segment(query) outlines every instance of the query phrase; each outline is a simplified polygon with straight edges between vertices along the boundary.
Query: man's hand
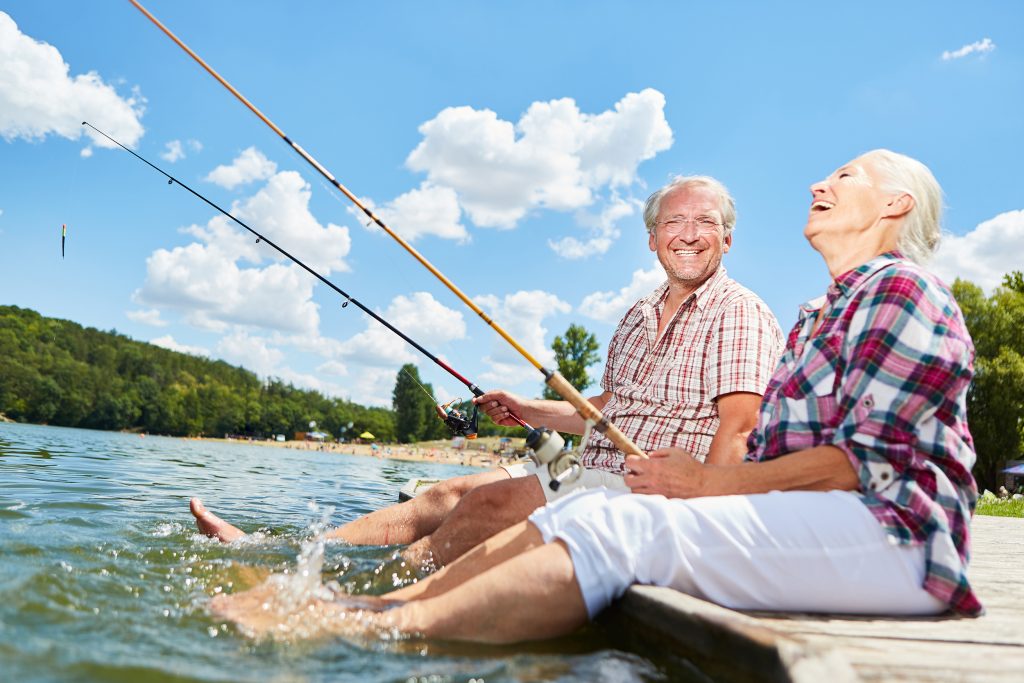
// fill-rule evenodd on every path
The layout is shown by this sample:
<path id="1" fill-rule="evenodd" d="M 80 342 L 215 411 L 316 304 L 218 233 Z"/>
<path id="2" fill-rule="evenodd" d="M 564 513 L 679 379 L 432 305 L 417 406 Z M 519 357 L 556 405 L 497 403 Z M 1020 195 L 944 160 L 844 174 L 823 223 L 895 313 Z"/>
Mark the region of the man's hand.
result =
<path id="1" fill-rule="evenodd" d="M 521 418 L 524 414 L 527 400 L 515 394 L 501 390 L 491 390 L 476 398 L 472 401 L 490 417 L 495 424 L 506 426 L 515 426 L 519 424 L 512 419 L 511 415 L 515 415 Z"/>
<path id="2" fill-rule="evenodd" d="M 627 471 L 624 480 L 634 494 L 660 494 L 670 498 L 690 498 L 704 495 L 705 467 L 686 451 L 678 448 L 668 448 L 652 451 L 647 459 L 633 455 L 628 455 L 625 460 Z"/>

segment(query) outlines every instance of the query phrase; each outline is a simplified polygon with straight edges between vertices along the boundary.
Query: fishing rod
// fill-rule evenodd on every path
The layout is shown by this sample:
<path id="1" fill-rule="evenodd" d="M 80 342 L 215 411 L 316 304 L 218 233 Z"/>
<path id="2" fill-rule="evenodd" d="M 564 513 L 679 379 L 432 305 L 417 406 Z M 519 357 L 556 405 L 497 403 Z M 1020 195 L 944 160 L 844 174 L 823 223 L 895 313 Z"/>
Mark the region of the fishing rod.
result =
<path id="1" fill-rule="evenodd" d="M 602 433 L 624 453 L 647 457 L 644 453 L 558 372 L 547 369 L 515 339 L 492 319 L 459 288 L 405 240 L 390 228 L 364 204 L 329 171 L 281 129 L 160 21 L 136 0 L 128 1 L 169 38 L 192 58 L 274 132 L 293 150 L 334 186 L 373 222 L 384 231 L 432 274 L 543 375 L 546 384 L 569 403 L 584 420 L 588 428 L 592 427 Z M 532 430 L 530 436 L 540 438 L 536 433 L 550 430 Z"/>
<path id="2" fill-rule="evenodd" d="M 344 298 L 342 309 L 351 303 L 398 336 L 463 384 L 476 396 L 483 395 L 483 391 L 476 385 L 389 322 L 316 271 L 253 228 L 208 198 L 86 121 L 81 124 L 87 126 L 161 174 L 168 179 L 168 184 L 176 184 L 224 215 L 255 236 L 257 243 L 264 242 L 312 275 Z M 469 437 L 475 437 L 478 423 L 478 411 L 475 405 L 472 417 L 468 418 L 450 403 L 445 406 L 435 406 L 439 416 L 454 434 Z M 510 414 L 510 417 L 526 430 L 533 431 L 532 427 L 516 415 Z"/>

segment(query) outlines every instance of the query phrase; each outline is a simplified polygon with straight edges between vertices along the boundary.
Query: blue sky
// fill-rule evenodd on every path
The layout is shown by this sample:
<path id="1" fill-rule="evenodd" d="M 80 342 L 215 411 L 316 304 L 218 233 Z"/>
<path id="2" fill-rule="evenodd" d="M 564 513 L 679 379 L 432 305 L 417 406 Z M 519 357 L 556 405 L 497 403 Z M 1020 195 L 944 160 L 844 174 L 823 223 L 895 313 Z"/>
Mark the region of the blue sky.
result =
<path id="1" fill-rule="evenodd" d="M 403 235 L 543 361 L 554 336 L 576 321 L 596 333 L 604 347 L 625 308 L 660 282 L 662 274 L 648 248 L 638 206 L 648 194 L 676 173 L 706 173 L 722 179 L 736 197 L 739 217 L 733 249 L 724 261 L 732 276 L 761 295 L 788 328 L 799 303 L 824 292 L 828 272 L 802 237 L 811 184 L 860 152 L 887 146 L 929 164 L 946 192 L 948 238 L 933 267 L 943 278 L 966 277 L 990 288 L 1024 259 L 1024 4 L 1010 2 L 714 3 L 653 2 L 375 3 L 149 0 L 146 6 Z M 398 366 L 414 361 L 442 398 L 467 395 L 464 388 L 324 287 L 216 217 L 216 213 L 120 150 L 106 148 L 81 132 L 80 121 L 88 120 L 253 224 L 478 383 L 538 395 L 540 375 L 377 228 L 366 229 L 346 201 L 127 2 L 78 3 L 4 0 L 0 14 L 0 301 L 219 359 L 363 403 L 387 404 Z M 68 257 L 60 258 L 60 224 L 68 223 Z"/>

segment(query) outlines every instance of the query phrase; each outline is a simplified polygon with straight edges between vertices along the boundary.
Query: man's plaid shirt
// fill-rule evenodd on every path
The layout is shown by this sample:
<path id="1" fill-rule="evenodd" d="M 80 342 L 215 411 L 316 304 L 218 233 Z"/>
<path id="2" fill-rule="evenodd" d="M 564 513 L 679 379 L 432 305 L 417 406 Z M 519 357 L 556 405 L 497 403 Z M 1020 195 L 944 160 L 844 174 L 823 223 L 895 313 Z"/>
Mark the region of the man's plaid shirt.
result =
<path id="1" fill-rule="evenodd" d="M 774 316 L 763 301 L 727 276 L 722 266 L 681 305 L 658 339 L 657 331 L 668 290 L 667 281 L 625 313 L 610 343 L 601 387 L 612 395 L 601 412 L 644 452 L 667 447 L 680 447 L 703 461 L 719 425 L 716 397 L 733 392 L 763 393 L 781 352 L 784 337 Z M 581 458 L 584 466 L 623 474 L 624 457 L 608 439 L 594 430 Z"/>
<path id="2" fill-rule="evenodd" d="M 748 460 L 766 460 L 820 445 L 833 445 L 846 452 L 860 480 L 859 495 L 896 544 L 924 544 L 926 549 L 925 589 L 960 613 L 979 614 L 983 608 L 968 584 L 969 524 L 978 493 L 971 471 L 976 456 L 966 416 L 966 395 L 973 373 L 973 345 L 959 308 L 945 284 L 893 251 L 842 275 L 832 283 L 825 298 L 803 305 L 799 320 L 789 336 L 781 362 L 765 393 L 758 426 L 750 435 Z M 813 339 L 809 335 L 819 314 L 825 317 Z"/>

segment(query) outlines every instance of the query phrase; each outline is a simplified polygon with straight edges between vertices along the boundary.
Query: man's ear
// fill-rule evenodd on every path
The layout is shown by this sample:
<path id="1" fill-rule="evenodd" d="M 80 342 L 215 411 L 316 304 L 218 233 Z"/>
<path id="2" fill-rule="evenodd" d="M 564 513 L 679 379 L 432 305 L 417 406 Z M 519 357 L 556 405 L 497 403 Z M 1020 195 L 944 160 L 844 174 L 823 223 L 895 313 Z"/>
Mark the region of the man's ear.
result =
<path id="1" fill-rule="evenodd" d="M 723 254 L 728 252 L 731 247 L 732 241 L 732 235 L 731 233 L 723 239 Z"/>
<path id="2" fill-rule="evenodd" d="M 883 213 L 883 217 L 890 217 L 895 218 L 907 215 L 915 207 L 915 201 L 913 197 L 907 193 L 903 193 L 898 195 L 894 195 L 887 204 Z"/>
<path id="3" fill-rule="evenodd" d="M 649 231 L 649 249 L 653 252 L 657 252 L 657 240 L 655 232 L 656 228 Z"/>

